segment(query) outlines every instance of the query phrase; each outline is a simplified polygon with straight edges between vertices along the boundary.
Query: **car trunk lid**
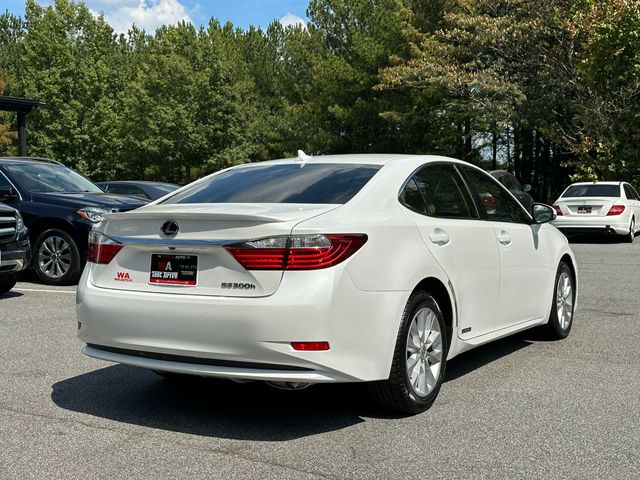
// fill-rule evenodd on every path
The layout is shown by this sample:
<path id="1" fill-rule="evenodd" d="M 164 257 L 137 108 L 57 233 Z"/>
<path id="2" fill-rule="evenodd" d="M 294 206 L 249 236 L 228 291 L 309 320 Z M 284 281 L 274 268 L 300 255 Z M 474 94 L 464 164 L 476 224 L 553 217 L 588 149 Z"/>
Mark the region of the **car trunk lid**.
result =
<path id="1" fill-rule="evenodd" d="M 616 202 L 617 198 L 613 197 L 569 197 L 560 199 L 555 203 L 561 207 L 563 215 L 572 216 L 606 216 L 612 205 Z"/>
<path id="2" fill-rule="evenodd" d="M 151 205 L 131 212 L 108 215 L 98 230 L 124 246 L 108 264 L 90 264 L 92 284 L 104 288 L 155 293 L 249 297 L 268 296 L 276 292 L 282 277 L 281 270 L 245 270 L 223 246 L 249 240 L 275 236 L 289 235 L 296 224 L 339 207 L 339 205 L 283 204 L 191 204 L 186 210 L 185 205 Z M 177 232 L 174 236 L 163 233 L 162 228 L 167 222 L 177 225 Z M 182 273 L 195 270 L 193 278 L 188 273 L 175 275 L 182 265 Z"/>

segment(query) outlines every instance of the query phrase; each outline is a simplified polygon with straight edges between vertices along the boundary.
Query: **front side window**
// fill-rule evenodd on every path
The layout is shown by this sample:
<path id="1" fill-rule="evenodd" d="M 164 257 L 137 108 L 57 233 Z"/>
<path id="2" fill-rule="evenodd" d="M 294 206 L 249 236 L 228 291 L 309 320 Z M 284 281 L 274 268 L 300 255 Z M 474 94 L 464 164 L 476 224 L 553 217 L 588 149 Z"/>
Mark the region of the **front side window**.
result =
<path id="1" fill-rule="evenodd" d="M 232 169 L 199 182 L 168 198 L 162 203 L 171 204 L 198 203 L 290 203 L 313 204 L 344 204 L 360 191 L 381 167 L 377 165 L 355 164 L 320 163 L 314 164 L 287 163 L 259 165 Z"/>
<path id="2" fill-rule="evenodd" d="M 490 176 L 478 170 L 466 167 L 461 167 L 471 186 L 474 191 L 483 217 L 489 220 L 493 221 L 513 223 L 530 223 L 530 220 L 521 205 Z"/>
<path id="3" fill-rule="evenodd" d="M 412 209 L 424 214 L 437 217 L 452 218 L 478 218 L 471 198 L 460 176 L 452 165 L 442 164 L 436 164 L 426 166 L 417 172 L 407 183 L 399 199 Z"/>
<path id="4" fill-rule="evenodd" d="M 60 165 L 52 164 L 12 164 L 5 167 L 12 180 L 23 189 L 33 193 L 72 193 L 89 192 L 96 193 L 103 192 L 100 188 L 79 174 L 68 168 Z"/>

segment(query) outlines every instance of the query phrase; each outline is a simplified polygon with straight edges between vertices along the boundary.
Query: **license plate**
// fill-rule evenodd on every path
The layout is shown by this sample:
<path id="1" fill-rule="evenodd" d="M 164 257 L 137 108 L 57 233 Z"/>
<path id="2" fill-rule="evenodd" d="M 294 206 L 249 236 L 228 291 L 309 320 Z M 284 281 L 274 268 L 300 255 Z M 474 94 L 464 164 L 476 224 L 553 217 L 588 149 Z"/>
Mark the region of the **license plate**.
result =
<path id="1" fill-rule="evenodd" d="M 592 207 L 590 206 L 578 206 L 578 213 L 585 214 L 590 214 L 592 211 Z"/>
<path id="2" fill-rule="evenodd" d="M 198 257 L 195 255 L 152 254 L 151 258 L 150 279 L 150 283 L 157 284 L 172 285 L 195 286 L 197 279 L 197 271 Z"/>

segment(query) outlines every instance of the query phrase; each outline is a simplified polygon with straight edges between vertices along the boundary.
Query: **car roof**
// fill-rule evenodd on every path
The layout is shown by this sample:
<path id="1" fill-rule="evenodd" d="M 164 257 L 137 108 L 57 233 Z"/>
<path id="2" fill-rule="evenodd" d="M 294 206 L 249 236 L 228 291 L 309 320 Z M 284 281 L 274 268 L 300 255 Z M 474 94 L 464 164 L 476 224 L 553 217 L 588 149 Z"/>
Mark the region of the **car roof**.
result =
<path id="1" fill-rule="evenodd" d="M 580 185 L 619 185 L 626 182 L 618 181 L 596 181 L 592 182 L 579 182 L 573 183 L 569 186 Z"/>
<path id="2" fill-rule="evenodd" d="M 111 184 L 120 184 L 141 185 L 147 185 L 151 186 L 158 185 L 178 185 L 168 182 L 145 181 L 125 180 L 113 180 L 109 181 L 94 182 L 98 185 Z"/>
<path id="3" fill-rule="evenodd" d="M 420 162 L 425 163 L 432 161 L 443 161 L 467 164 L 467 162 L 447 157 L 435 155 L 392 154 L 337 154 L 333 155 L 325 155 L 309 156 L 304 160 L 299 157 L 293 157 L 275 160 L 241 164 L 231 168 L 239 168 L 259 165 L 300 163 L 311 164 L 343 163 L 347 164 L 380 165 L 410 163 Z"/>
<path id="4" fill-rule="evenodd" d="M 27 163 L 34 164 L 53 164 L 57 165 L 64 166 L 62 163 L 55 160 L 45 158 L 37 157 L 16 157 L 0 157 L 0 163 L 11 164 L 23 164 Z"/>

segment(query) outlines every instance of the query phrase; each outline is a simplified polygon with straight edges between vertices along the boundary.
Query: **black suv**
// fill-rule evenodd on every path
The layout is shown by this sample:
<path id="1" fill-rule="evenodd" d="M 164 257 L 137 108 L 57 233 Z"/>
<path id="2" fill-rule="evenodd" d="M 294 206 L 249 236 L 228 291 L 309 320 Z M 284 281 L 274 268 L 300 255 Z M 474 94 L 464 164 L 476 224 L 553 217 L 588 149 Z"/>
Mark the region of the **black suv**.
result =
<path id="1" fill-rule="evenodd" d="M 528 212 L 532 213 L 534 198 L 530 195 L 531 187 L 530 183 L 523 186 L 513 173 L 503 170 L 496 170 L 488 172 L 511 192 L 520 202 Z"/>
<path id="2" fill-rule="evenodd" d="M 0 158 L 0 201 L 12 206 L 20 212 L 29 231 L 33 255 L 32 265 L 40 279 L 45 283 L 51 285 L 71 284 L 77 282 L 86 261 L 88 234 L 93 225 L 101 221 L 104 214 L 114 212 L 131 210 L 145 204 L 141 199 L 105 193 L 93 183 L 76 172 L 55 161 L 26 157 Z"/>
<path id="3" fill-rule="evenodd" d="M 29 263 L 31 254 L 28 233 L 21 216 L 18 211 L 0 203 L 0 295 L 3 295 L 12 289 L 16 282 L 16 274 L 27 267 Z"/>

